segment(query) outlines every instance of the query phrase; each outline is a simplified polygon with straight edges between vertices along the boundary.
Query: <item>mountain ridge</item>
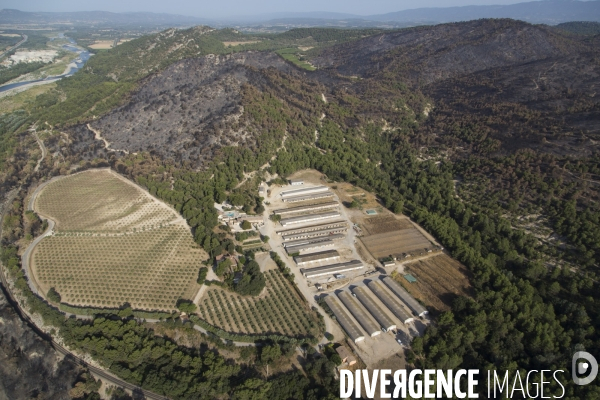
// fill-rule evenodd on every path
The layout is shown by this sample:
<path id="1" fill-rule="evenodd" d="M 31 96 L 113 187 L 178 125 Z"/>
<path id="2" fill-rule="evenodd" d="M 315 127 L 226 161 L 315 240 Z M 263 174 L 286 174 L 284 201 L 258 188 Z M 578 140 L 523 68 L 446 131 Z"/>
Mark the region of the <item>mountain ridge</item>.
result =
<path id="1" fill-rule="evenodd" d="M 267 26 L 271 25 L 314 26 L 332 25 L 337 26 L 378 26 L 397 27 L 409 24 L 433 24 L 463 21 L 486 18 L 509 18 L 534 23 L 556 24 L 574 21 L 585 21 L 600 22 L 600 0 L 585 1 L 571 0 L 541 0 L 505 5 L 474 5 L 450 7 L 434 7 L 409 9 L 387 13 L 367 15 L 321 11 L 301 12 L 278 12 L 222 18 L 205 18 L 173 14 L 140 12 L 115 13 L 104 11 L 57 12 L 27 12 L 11 9 L 0 9 L 0 23 L 27 23 L 62 22 L 83 23 L 154 24 L 164 26 L 190 26 L 196 24 L 207 24 L 219 27 L 236 25 L 243 26 Z"/>

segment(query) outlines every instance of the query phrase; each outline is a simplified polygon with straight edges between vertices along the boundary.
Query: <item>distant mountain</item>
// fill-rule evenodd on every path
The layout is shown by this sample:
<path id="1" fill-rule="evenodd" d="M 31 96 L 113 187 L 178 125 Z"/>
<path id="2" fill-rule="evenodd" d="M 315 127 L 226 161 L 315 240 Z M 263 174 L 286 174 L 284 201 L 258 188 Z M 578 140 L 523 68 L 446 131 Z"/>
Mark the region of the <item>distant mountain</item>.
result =
<path id="1" fill-rule="evenodd" d="M 411 22 L 427 22 L 434 21 L 439 23 L 465 21 L 486 18 L 510 18 L 535 23 L 555 24 L 572 21 L 600 21 L 600 1 L 552 0 L 546 0 L 506 5 L 471 6 L 440 8 L 421 8 L 365 17 L 363 18 L 376 21 Z"/>
<path id="2" fill-rule="evenodd" d="M 439 8 L 421 8 L 384 14 L 364 16 L 344 13 L 326 12 L 287 12 L 262 14 L 251 16 L 234 16 L 227 18 L 211 19 L 180 15 L 137 12 L 133 13 L 115 13 L 100 11 L 78 12 L 25 12 L 9 9 L 0 10 L 0 24 L 49 24 L 94 25 L 98 26 L 109 25 L 129 25 L 163 27 L 174 27 L 200 25 L 210 25 L 218 28 L 235 26 L 239 28 L 248 27 L 280 27 L 275 30 L 284 30 L 296 27 L 364 27 L 395 28 L 418 25 L 466 21 L 487 18 L 507 18 L 534 23 L 541 23 L 553 25 L 574 21 L 600 22 L 600 0 L 587 1 L 569 0 L 543 0 L 507 5 L 471 6 Z"/>
<path id="3" fill-rule="evenodd" d="M 269 27 L 317 27 L 321 26 L 340 27 L 363 27 L 396 28 L 419 25 L 432 25 L 440 23 L 457 22 L 489 18 L 507 18 L 534 23 L 542 23 L 552 25 L 574 21 L 583 21 L 600 22 L 600 1 L 554 0 L 543 0 L 507 5 L 472 6 L 437 8 L 421 8 L 383 14 L 363 16 L 348 14 L 326 13 L 327 12 L 265 14 L 238 20 L 234 23 L 241 25 Z"/>
<path id="4" fill-rule="evenodd" d="M 190 26 L 211 23 L 211 20 L 187 16 L 161 13 L 161 14 L 145 12 L 117 13 L 102 11 L 66 12 L 27 12 L 11 9 L 2 9 L 0 12 L 0 24 L 43 24 L 108 25 L 138 25 L 167 26 L 171 27 L 178 26 Z"/>

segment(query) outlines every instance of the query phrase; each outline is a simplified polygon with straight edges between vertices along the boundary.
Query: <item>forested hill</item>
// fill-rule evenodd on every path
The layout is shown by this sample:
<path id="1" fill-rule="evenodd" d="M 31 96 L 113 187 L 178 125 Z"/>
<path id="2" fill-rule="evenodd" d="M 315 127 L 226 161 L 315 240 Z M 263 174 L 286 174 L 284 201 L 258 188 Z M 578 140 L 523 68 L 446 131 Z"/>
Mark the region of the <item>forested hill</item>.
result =
<path id="1" fill-rule="evenodd" d="M 202 27 L 184 31 L 168 31 L 132 42 L 93 57 L 82 71 L 58 84 L 55 90 L 37 98 L 31 107 L 0 118 L 0 133 L 7 139 L 2 151 L 11 157 L 2 171 L 5 187 L 35 186 L 38 181 L 80 168 L 110 166 L 170 204 L 187 219 L 197 243 L 213 257 L 229 252 L 231 240 L 219 229 L 214 203 L 226 200 L 250 213 L 262 211 L 257 185 L 269 172 L 283 178 L 300 169 L 315 168 L 332 181 L 346 181 L 377 194 L 382 206 L 411 217 L 436 237 L 448 252 L 471 270 L 472 298 L 460 297 L 424 336 L 414 340 L 406 362 L 421 368 L 465 368 L 519 371 L 568 369 L 574 348 L 600 353 L 600 276 L 600 178 L 598 82 L 600 75 L 596 39 L 508 20 L 483 20 L 362 36 L 354 32 L 349 42 L 339 33 L 319 32 L 327 47 L 298 30 L 285 36 L 251 37 Z M 174 398 L 192 398 L 212 386 L 212 397 L 250 398 L 253 391 L 258 399 L 333 398 L 339 389 L 326 359 L 305 366 L 303 372 L 268 377 L 266 385 L 246 378 L 262 376 L 254 366 L 213 374 L 211 352 L 192 353 L 206 362 L 205 369 L 190 369 L 185 357 L 149 359 L 135 366 L 94 345 L 124 334 L 133 336 L 127 355 L 139 351 L 133 343 L 144 343 L 155 334 L 132 321 L 114 330 L 106 320 L 68 322 L 44 308 L 33 294 L 27 301 L 48 313 L 73 346 L 97 351 L 119 376 Z M 4 243 L 4 257 L 14 271 L 19 271 L 18 240 L 25 233 L 16 210 L 7 229 L 13 242 Z M 566 399 L 599 398 L 600 385 L 577 386 L 565 376 Z M 48 154 L 35 172 L 38 146 L 26 129 L 35 122 L 41 127 Z M 115 143 L 129 148 L 129 154 L 109 149 L 88 130 L 87 125 L 105 132 L 113 131 Z M 295 67 L 310 62 L 319 67 L 315 72 Z M 245 44 L 233 47 L 223 45 L 240 37 Z M 562 390 L 556 385 L 548 389 L 558 397 Z M 176 345 L 155 339 L 160 348 Z"/>

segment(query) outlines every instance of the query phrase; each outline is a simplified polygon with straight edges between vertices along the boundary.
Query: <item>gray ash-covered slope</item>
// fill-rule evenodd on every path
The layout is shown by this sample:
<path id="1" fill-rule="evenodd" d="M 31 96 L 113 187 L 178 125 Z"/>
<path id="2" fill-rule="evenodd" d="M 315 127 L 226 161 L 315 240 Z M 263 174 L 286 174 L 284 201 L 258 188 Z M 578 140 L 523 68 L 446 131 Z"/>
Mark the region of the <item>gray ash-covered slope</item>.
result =
<path id="1" fill-rule="evenodd" d="M 600 65 L 598 61 L 600 53 L 596 38 L 565 34 L 553 28 L 509 20 L 479 20 L 468 22 L 406 29 L 398 32 L 379 35 L 327 49 L 312 61 L 316 65 L 333 73 L 348 76 L 356 75 L 365 78 L 353 88 L 358 93 L 367 91 L 372 82 L 387 81 L 391 84 L 401 82 L 413 90 L 420 91 L 432 100 L 430 116 L 420 130 L 424 136 L 445 142 L 452 147 L 461 147 L 479 152 L 512 151 L 519 148 L 534 148 L 561 155 L 590 155 L 600 146 Z"/>
<path id="2" fill-rule="evenodd" d="M 259 132 L 249 131 L 243 117 L 242 94 L 243 86 L 247 84 L 259 89 L 268 83 L 260 71 L 271 67 L 281 71 L 291 72 L 291 67 L 274 54 L 262 52 L 245 52 L 223 56 L 210 55 L 198 58 L 183 60 L 144 80 L 125 106 L 120 107 L 90 125 L 109 141 L 111 149 L 121 149 L 131 152 L 152 151 L 166 158 L 171 158 L 178 162 L 187 161 L 197 164 L 208 158 L 221 146 L 245 146 L 252 147 Z M 75 132 L 80 134 L 87 130 L 86 126 L 78 126 Z"/>
<path id="3" fill-rule="evenodd" d="M 514 20 L 478 20 L 468 22 L 406 29 L 393 33 L 372 36 L 362 40 L 343 44 L 327 50 L 311 61 L 318 67 L 332 69 L 343 75 L 373 76 L 385 69 L 406 73 L 405 77 L 420 85 L 426 85 L 440 80 L 472 73 L 483 70 L 539 60 L 578 52 L 581 46 L 574 48 L 565 45 L 564 39 L 547 27 L 536 26 Z"/>
<path id="4" fill-rule="evenodd" d="M 81 371 L 75 364 L 62 358 L 49 344 L 38 337 L 36 333 L 23 322 L 8 303 L 2 291 L 0 291 L 0 400 L 27 399 L 41 398 L 48 399 L 70 399 L 69 392 Z"/>

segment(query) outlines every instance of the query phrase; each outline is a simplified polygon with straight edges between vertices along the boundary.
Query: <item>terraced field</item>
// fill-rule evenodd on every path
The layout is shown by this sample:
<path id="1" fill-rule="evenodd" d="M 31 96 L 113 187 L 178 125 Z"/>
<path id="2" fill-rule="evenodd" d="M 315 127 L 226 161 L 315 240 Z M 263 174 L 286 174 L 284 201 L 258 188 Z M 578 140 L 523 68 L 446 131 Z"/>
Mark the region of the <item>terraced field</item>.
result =
<path id="1" fill-rule="evenodd" d="M 298 295 L 277 269 L 264 272 L 267 280 L 266 293 L 254 298 L 238 295 L 216 287 L 210 288 L 204 295 L 199 308 L 199 313 L 202 318 L 213 325 L 231 333 L 258 334 L 278 334 L 293 337 L 317 336 L 319 332 L 316 314 L 305 305 Z"/>
<path id="2" fill-rule="evenodd" d="M 128 302 L 135 310 L 173 311 L 179 298 L 192 299 L 199 288 L 195 281 L 201 262 L 207 257 L 194 241 L 187 225 L 173 209 L 155 199 L 141 189 L 109 170 L 92 170 L 59 179 L 48 184 L 41 192 L 35 202 L 34 207 L 41 214 L 57 222 L 54 234 L 43 239 L 34 249 L 31 256 L 31 272 L 40 292 L 44 295 L 53 286 L 60 295 L 63 303 L 78 306 L 116 308 Z"/>

